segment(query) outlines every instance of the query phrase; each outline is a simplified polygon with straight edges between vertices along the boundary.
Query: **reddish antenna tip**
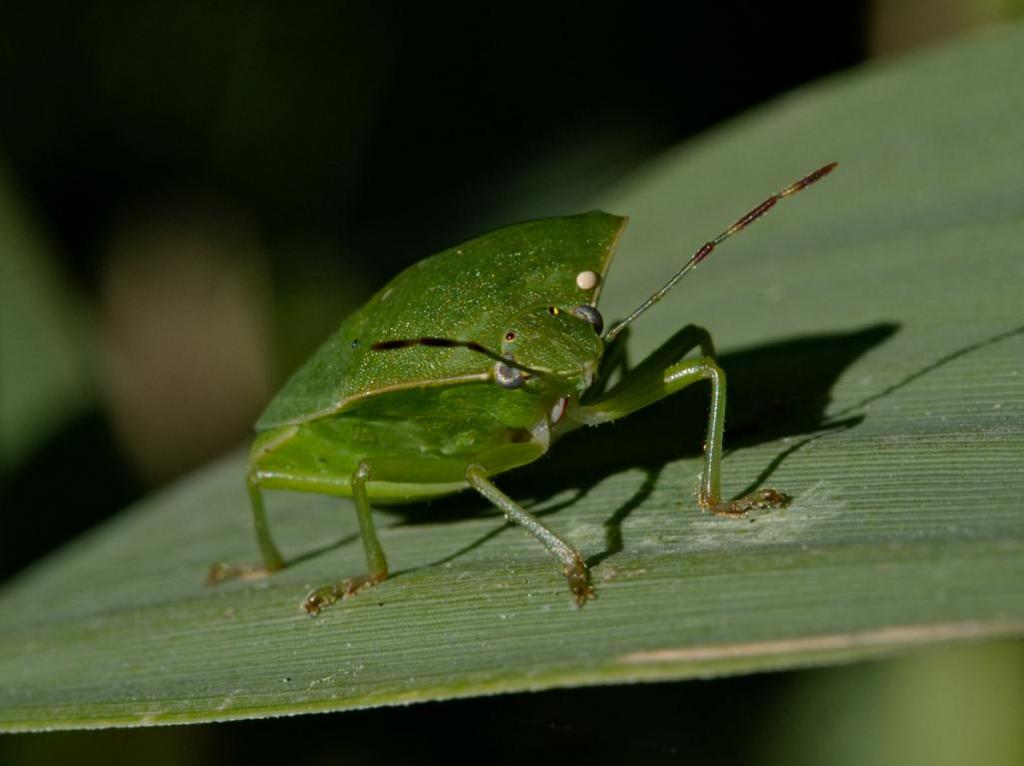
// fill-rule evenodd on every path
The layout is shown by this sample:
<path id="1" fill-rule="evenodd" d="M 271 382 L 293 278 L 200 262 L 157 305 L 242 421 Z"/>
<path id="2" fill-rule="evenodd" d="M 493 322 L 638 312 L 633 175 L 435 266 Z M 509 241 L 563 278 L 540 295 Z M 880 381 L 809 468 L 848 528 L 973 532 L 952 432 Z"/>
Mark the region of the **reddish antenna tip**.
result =
<path id="1" fill-rule="evenodd" d="M 823 166 L 768 198 L 752 209 L 719 235 L 701 246 L 672 278 L 629 315 L 609 329 L 603 337 L 606 343 L 610 343 L 625 327 L 667 294 L 683 276 L 706 258 L 720 243 L 744 229 L 767 213 L 782 199 L 797 193 L 830 173 L 839 165 L 836 161 Z"/>
<path id="2" fill-rule="evenodd" d="M 831 162 L 792 184 L 783 191 L 779 193 L 778 197 L 786 197 L 799 191 L 819 180 L 830 173 L 838 166 L 838 162 Z"/>
<path id="3" fill-rule="evenodd" d="M 827 164 L 818 170 L 809 175 L 806 180 L 808 185 L 818 180 L 833 171 L 838 166 L 838 162 L 833 161 Z"/>

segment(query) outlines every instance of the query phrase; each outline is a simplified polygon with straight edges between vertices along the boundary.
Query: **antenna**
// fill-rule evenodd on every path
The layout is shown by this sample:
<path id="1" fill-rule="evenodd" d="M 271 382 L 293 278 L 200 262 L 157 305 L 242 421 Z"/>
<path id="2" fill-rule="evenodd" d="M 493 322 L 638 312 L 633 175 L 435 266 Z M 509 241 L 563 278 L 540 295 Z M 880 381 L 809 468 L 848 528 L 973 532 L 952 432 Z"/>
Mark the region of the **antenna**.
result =
<path id="1" fill-rule="evenodd" d="M 604 336 L 604 341 L 609 344 L 622 330 L 639 316 L 659 301 L 677 284 L 679 280 L 708 256 L 720 243 L 744 229 L 766 213 L 781 200 L 804 189 L 828 174 L 837 167 L 838 162 L 832 162 L 822 167 L 768 198 L 740 218 L 727 229 L 711 240 L 702 245 L 673 277 L 628 316 L 610 328 Z"/>

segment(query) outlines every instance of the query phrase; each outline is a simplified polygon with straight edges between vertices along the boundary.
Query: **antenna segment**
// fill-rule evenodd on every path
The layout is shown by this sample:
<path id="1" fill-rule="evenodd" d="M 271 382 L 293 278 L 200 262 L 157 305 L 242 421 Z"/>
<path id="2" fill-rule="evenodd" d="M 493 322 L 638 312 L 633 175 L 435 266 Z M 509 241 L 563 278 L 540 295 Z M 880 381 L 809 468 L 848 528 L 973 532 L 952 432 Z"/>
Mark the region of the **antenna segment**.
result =
<path id="1" fill-rule="evenodd" d="M 781 200 L 803 190 L 835 169 L 838 163 L 832 162 L 793 183 L 765 200 L 740 218 L 727 229 L 714 238 L 702 245 L 673 277 L 627 317 L 610 328 L 604 336 L 605 343 L 609 343 L 629 324 L 659 301 L 678 283 L 681 278 L 693 269 L 710 254 L 719 244 L 747 227 L 765 214 Z"/>

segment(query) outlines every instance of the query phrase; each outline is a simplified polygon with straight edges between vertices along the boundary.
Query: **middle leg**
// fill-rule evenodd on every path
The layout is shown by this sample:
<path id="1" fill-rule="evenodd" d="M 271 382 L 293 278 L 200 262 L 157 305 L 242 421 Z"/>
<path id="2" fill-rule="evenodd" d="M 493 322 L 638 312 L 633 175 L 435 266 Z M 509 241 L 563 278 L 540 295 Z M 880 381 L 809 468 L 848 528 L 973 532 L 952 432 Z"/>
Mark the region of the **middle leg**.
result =
<path id="1" fill-rule="evenodd" d="M 367 573 L 333 584 L 320 587 L 311 592 L 303 602 L 303 608 L 312 616 L 316 616 L 325 607 L 354 594 L 365 587 L 374 585 L 386 579 L 388 575 L 388 567 L 385 555 L 378 538 L 372 517 L 372 511 L 367 493 L 366 484 L 372 474 L 371 464 L 364 460 L 357 467 L 351 478 L 351 486 L 363 545 L 367 563 Z"/>
<path id="2" fill-rule="evenodd" d="M 590 573 L 580 553 L 494 485 L 488 478 L 483 468 L 478 465 L 470 465 L 466 471 L 466 479 L 473 488 L 502 511 L 508 520 L 516 522 L 541 542 L 549 552 L 561 562 L 571 591 L 578 605 L 582 606 L 587 599 L 596 596 L 590 582 Z"/>

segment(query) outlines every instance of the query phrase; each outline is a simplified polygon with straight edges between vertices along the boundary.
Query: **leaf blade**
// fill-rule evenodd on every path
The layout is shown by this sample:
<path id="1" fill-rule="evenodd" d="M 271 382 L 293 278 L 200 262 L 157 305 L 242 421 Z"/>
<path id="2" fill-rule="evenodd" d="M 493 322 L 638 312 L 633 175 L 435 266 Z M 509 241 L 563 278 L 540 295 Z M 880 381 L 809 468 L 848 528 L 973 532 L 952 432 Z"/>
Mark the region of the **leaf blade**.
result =
<path id="1" fill-rule="evenodd" d="M 764 480 L 798 495 L 792 508 L 738 522 L 699 515 L 694 504 L 703 391 L 560 444 L 551 457 L 501 482 L 592 558 L 600 599 L 575 611 L 558 570 L 536 544 L 472 498 L 458 498 L 402 515 L 382 514 L 381 539 L 399 573 L 378 587 L 310 621 L 297 607 L 306 589 L 362 569 L 354 514 L 338 514 L 338 500 L 282 494 L 271 497 L 272 523 L 287 552 L 303 560 L 267 581 L 206 588 L 200 582 L 211 561 L 254 557 L 242 479 L 244 458 L 236 454 L 152 498 L 27 572 L 0 594 L 0 728 L 14 730 L 197 721 L 337 709 L 556 686 L 676 678 L 851 660 L 924 644 L 1024 634 L 1024 521 L 1014 480 L 1024 463 L 1024 335 L 1018 308 L 1024 179 L 1006 168 L 1024 140 L 1006 112 L 1024 107 L 1014 76 L 1024 49 L 1024 27 L 1019 26 L 887 67 L 844 77 L 797 94 L 665 159 L 622 186 L 605 206 L 634 216 L 601 306 L 608 317 L 626 312 L 682 258 L 679 230 L 724 220 L 821 160 L 841 159 L 839 172 L 728 245 L 635 329 L 635 352 L 645 354 L 687 319 L 707 323 L 717 339 L 730 380 L 730 421 L 724 475 L 727 493 Z M 991 126 L 975 151 L 973 125 Z"/>

